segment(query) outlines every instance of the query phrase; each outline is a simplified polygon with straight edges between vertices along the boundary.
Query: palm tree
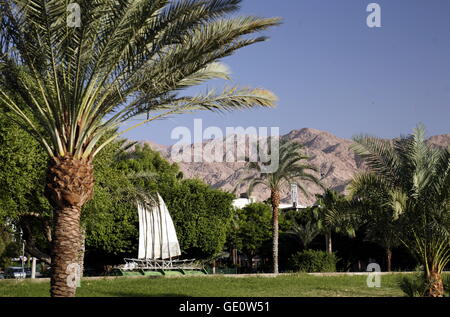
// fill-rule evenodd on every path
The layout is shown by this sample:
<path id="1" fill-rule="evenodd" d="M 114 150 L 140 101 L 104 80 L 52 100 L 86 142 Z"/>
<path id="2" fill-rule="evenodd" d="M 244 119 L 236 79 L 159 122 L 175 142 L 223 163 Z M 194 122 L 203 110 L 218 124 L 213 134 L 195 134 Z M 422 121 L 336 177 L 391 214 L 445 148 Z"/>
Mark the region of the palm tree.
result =
<path id="1" fill-rule="evenodd" d="M 444 292 L 442 277 L 442 271 L 450 260 L 450 147 L 446 149 L 438 148 L 427 145 L 425 141 L 425 130 L 423 126 L 415 128 L 414 134 L 391 141 L 365 136 L 356 137 L 353 149 L 366 163 L 370 171 L 359 182 L 368 188 L 374 186 L 388 190 L 387 195 L 383 195 L 379 202 L 380 205 L 390 209 L 393 219 L 398 219 L 400 231 L 399 238 L 419 260 L 424 268 L 424 273 L 429 285 L 427 294 L 434 297 L 443 296 Z"/>
<path id="2" fill-rule="evenodd" d="M 301 246 L 305 249 L 307 249 L 314 239 L 319 235 L 320 231 L 316 223 L 311 220 L 309 220 L 304 224 L 302 224 L 294 223 L 291 229 L 287 233 L 292 235 L 300 242 Z"/>
<path id="3" fill-rule="evenodd" d="M 291 184 L 296 184 L 302 193 L 309 195 L 301 181 L 307 181 L 320 185 L 320 181 L 311 172 L 317 171 L 314 166 L 303 163 L 310 158 L 304 155 L 300 152 L 302 145 L 292 141 L 281 141 L 279 148 L 279 165 L 277 171 L 265 173 L 265 163 L 255 162 L 248 163 L 246 168 L 250 172 L 257 172 L 256 177 L 254 174 L 245 178 L 240 182 L 249 182 L 248 193 L 249 196 L 257 185 L 262 185 L 270 189 L 271 194 L 270 201 L 272 207 L 273 229 L 273 272 L 278 274 L 278 240 L 279 236 L 278 221 L 279 207 L 281 199 L 280 194 L 282 187 Z"/>
<path id="4" fill-rule="evenodd" d="M 80 216 L 83 205 L 92 198 L 93 190 L 93 158 L 107 145 L 120 135 L 132 129 L 165 116 L 199 110 L 232 110 L 258 106 L 274 106 L 276 97 L 266 90 L 229 87 L 218 93 L 213 90 L 194 96 L 179 95 L 181 90 L 215 78 L 229 79 L 229 69 L 217 61 L 230 55 L 238 49 L 265 40 L 265 37 L 248 37 L 253 33 L 266 29 L 279 23 L 277 18 L 236 17 L 230 15 L 239 9 L 240 0 L 98 0 L 81 0 L 71 3 L 71 8 L 80 8 L 79 23 L 67 23 L 78 15 L 68 9 L 69 2 L 64 0 L 1 0 L 0 5 L 0 61 L 1 79 L 0 104 L 19 118 L 18 123 L 40 142 L 50 157 L 48 170 L 47 195 L 54 208 L 54 229 L 51 289 L 52 296 L 75 296 L 74 283 L 67 283 L 67 279 L 75 276 L 69 271 L 77 261 L 80 241 Z M 144 119 L 106 138 L 107 134 L 128 120 L 146 114 Z"/>
<path id="5" fill-rule="evenodd" d="M 366 239 L 375 243 L 384 248 L 386 256 L 386 269 L 389 273 L 392 269 L 392 249 L 400 244 L 398 232 L 402 229 L 399 226 L 399 220 L 393 217 L 393 213 L 389 205 L 389 188 L 384 187 L 382 183 L 372 182 L 370 178 L 375 177 L 370 173 L 366 172 L 355 176 L 348 188 L 350 192 L 350 196 L 353 202 L 354 214 L 353 214 L 361 226 L 365 228 Z"/>
<path id="6" fill-rule="evenodd" d="M 314 210 L 317 215 L 319 227 L 325 236 L 326 248 L 326 253 L 332 254 L 332 233 L 344 231 L 350 236 L 355 236 L 354 228 L 345 196 L 331 189 L 326 189 L 323 194 L 316 195 L 317 199 L 316 206 Z"/>

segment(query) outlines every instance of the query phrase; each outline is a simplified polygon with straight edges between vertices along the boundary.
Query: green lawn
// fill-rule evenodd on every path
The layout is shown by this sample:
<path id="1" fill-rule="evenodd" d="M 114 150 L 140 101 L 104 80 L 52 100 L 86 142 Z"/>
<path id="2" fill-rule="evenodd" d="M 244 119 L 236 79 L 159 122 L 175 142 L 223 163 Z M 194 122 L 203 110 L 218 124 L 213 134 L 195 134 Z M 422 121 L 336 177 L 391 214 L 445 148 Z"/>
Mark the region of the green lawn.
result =
<path id="1" fill-rule="evenodd" d="M 154 278 L 126 278 L 90 280 L 83 280 L 76 296 L 85 297 L 96 297 L 161 296 L 222 297 L 276 297 L 280 296 L 293 297 L 308 297 L 312 296 L 329 297 L 361 296 L 368 297 L 404 296 L 397 284 L 400 275 L 381 275 L 381 288 L 370 288 L 366 286 L 366 276 L 312 276 L 305 274 L 294 274 L 275 277 L 241 277 L 237 278 L 220 276 L 200 277 Z M 29 296 L 49 296 L 49 282 L 13 281 L 0 281 L 0 296 L 24 297 Z"/>

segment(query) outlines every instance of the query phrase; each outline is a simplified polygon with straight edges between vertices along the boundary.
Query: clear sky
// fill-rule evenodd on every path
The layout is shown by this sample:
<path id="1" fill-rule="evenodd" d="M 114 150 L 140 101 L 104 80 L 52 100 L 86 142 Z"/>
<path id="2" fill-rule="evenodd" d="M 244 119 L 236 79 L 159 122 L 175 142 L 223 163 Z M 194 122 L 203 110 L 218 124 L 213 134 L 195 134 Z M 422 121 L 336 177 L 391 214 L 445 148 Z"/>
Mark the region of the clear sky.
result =
<path id="1" fill-rule="evenodd" d="M 366 133 L 383 137 L 393 137 L 408 133 L 420 122 L 425 123 L 429 135 L 450 133 L 450 1 L 444 0 L 244 0 L 240 14 L 283 18 L 283 25 L 265 32 L 271 40 L 239 50 L 232 56 L 223 60 L 232 70 L 233 84 L 254 87 L 262 87 L 273 91 L 280 99 L 277 109 L 259 109 L 220 114 L 201 112 L 195 114 L 183 115 L 151 123 L 126 134 L 126 137 L 136 140 L 150 140 L 162 144 L 172 144 L 177 141 L 170 138 L 172 129 L 179 126 L 193 127 L 193 118 L 202 118 L 204 126 L 217 126 L 223 129 L 228 126 L 280 127 L 281 134 L 305 127 L 328 131 L 340 137 L 349 138 L 355 134 Z M 368 28 L 366 22 L 367 15 L 366 8 L 370 2 L 377 2 L 381 7 L 381 28 Z M 208 87 L 222 87 L 226 82 L 213 81 Z"/>

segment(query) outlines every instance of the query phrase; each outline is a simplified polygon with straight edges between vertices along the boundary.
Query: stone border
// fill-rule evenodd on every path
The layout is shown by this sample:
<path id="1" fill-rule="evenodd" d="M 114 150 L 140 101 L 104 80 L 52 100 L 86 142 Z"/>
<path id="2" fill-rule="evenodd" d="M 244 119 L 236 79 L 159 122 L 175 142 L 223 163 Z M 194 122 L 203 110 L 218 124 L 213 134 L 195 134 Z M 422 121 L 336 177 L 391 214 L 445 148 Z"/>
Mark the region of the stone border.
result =
<path id="1" fill-rule="evenodd" d="M 110 280 L 126 278 L 129 279 L 141 279 L 148 278 L 146 279 L 165 278 L 182 278 L 191 277 L 195 278 L 202 277 L 210 278 L 221 277 L 238 278 L 253 277 L 272 278 L 280 276 L 286 276 L 304 274 L 314 276 L 363 276 L 367 275 L 372 272 L 330 272 L 328 273 L 281 273 L 277 274 L 269 273 L 243 274 L 218 274 L 196 275 L 173 275 L 163 276 L 165 275 L 157 276 L 107 276 L 85 277 L 82 278 L 83 281 L 102 280 Z M 33 283 L 50 282 L 50 278 L 40 278 L 32 279 L 29 278 L 25 279 L 4 279 L 0 280 L 0 284 L 3 281 L 14 281 L 20 283 L 20 282 L 29 281 Z M 382 275 L 399 274 L 412 274 L 418 272 L 379 272 L 378 274 Z M 448 272 L 442 272 L 445 273 L 450 273 Z"/>

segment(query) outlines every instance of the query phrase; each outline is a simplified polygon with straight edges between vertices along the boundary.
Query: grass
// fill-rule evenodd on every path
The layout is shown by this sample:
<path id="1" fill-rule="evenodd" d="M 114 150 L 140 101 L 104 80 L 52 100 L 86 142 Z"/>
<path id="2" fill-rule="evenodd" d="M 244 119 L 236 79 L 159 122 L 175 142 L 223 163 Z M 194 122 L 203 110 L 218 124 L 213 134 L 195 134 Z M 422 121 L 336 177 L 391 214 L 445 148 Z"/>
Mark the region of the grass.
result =
<path id="1" fill-rule="evenodd" d="M 399 275 L 381 275 L 381 288 L 369 288 L 366 284 L 367 276 L 313 276 L 305 274 L 293 274 L 274 277 L 230 277 L 220 276 L 198 277 L 158 278 L 129 278 L 123 277 L 114 279 L 82 280 L 81 286 L 77 291 L 77 296 L 82 297 L 140 297 L 145 296 L 152 297 L 156 296 L 187 297 L 301 297 L 382 297 L 404 296 L 398 285 Z M 49 282 L 33 282 L 29 280 L 13 281 L 0 281 L 0 297 L 40 297 L 49 295 Z"/>

